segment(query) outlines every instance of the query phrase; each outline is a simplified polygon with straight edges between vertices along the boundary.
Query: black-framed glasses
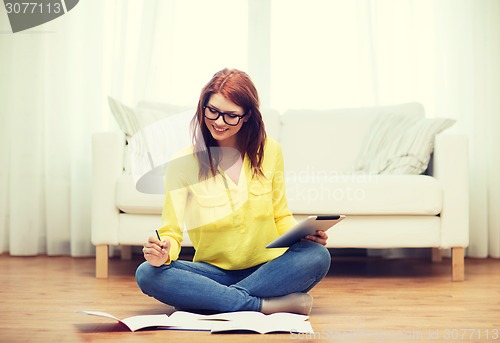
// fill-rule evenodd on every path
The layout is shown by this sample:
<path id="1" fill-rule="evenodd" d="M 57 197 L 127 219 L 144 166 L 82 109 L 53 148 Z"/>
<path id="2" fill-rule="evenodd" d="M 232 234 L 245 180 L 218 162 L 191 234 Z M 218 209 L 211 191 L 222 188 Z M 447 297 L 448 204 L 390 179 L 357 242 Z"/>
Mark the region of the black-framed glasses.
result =
<path id="1" fill-rule="evenodd" d="M 210 120 L 217 120 L 221 115 L 223 118 L 223 120 L 227 125 L 232 126 L 237 126 L 242 118 L 246 116 L 246 113 L 242 114 L 243 115 L 238 114 L 228 113 L 222 112 L 210 106 L 203 106 L 204 112 L 204 117 Z"/>

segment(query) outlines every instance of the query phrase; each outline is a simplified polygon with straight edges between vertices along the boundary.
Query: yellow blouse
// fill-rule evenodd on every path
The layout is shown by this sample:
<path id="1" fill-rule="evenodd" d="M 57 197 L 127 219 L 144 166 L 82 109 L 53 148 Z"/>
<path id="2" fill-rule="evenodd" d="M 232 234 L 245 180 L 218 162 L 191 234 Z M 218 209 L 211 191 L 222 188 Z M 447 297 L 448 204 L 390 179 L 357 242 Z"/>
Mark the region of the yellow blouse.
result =
<path id="1" fill-rule="evenodd" d="M 285 192 L 284 175 L 284 163 L 280 145 L 274 140 L 268 137 L 266 141 L 262 166 L 265 177 L 252 175 L 251 163 L 246 155 L 244 159 L 238 184 L 234 183 L 222 170 L 214 177 L 202 181 L 198 179 L 198 162 L 193 153 L 193 147 L 183 150 L 169 165 L 166 177 L 166 195 L 162 215 L 162 226 L 159 230 L 161 238 L 167 238 L 171 241 L 170 261 L 177 260 L 181 249 L 182 230 L 186 229 L 195 249 L 194 261 L 203 261 L 227 270 L 236 270 L 248 268 L 271 260 L 284 253 L 287 249 L 265 249 L 267 244 L 293 227 L 297 223 L 288 208 Z"/>

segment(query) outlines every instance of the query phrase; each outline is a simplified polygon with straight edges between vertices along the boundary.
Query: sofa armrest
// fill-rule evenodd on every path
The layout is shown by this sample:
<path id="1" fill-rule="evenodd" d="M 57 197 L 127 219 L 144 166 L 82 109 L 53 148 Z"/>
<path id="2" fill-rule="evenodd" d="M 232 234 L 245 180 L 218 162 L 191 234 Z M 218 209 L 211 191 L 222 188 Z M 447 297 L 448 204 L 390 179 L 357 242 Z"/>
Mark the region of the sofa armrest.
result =
<path id="1" fill-rule="evenodd" d="M 469 182 L 468 167 L 468 141 L 466 135 L 450 134 L 440 134 L 436 136 L 434 153 L 432 162 L 433 166 L 432 175 L 439 180 L 443 188 L 443 208 L 440 215 L 441 219 L 441 248 L 460 247 L 467 247 L 469 243 L 469 190 L 468 186 Z"/>
<path id="2" fill-rule="evenodd" d="M 115 193 L 117 181 L 119 177 L 123 172 L 123 165 L 125 142 L 125 138 L 123 132 L 107 132 L 103 133 L 95 133 L 92 137 L 92 203 L 91 207 L 92 213 L 92 221 L 91 240 L 94 245 L 107 244 L 115 245 L 118 244 L 118 220 L 119 210 L 116 206 L 115 201 Z"/>

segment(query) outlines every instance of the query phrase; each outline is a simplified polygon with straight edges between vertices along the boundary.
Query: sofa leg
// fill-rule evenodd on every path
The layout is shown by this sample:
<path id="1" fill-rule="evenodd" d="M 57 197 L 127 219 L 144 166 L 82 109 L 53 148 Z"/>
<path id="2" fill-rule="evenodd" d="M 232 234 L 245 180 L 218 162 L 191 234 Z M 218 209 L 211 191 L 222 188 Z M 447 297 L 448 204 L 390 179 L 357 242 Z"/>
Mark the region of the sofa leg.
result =
<path id="1" fill-rule="evenodd" d="M 107 278 L 108 276 L 108 267 L 109 249 L 108 245 L 97 245 L 96 248 L 96 278 Z"/>
<path id="2" fill-rule="evenodd" d="M 441 249 L 437 248 L 432 248 L 432 262 L 436 263 L 437 262 L 442 262 L 442 256 Z"/>
<path id="3" fill-rule="evenodd" d="M 462 247 L 455 247 L 453 248 L 452 249 L 452 281 L 464 281 L 464 250 L 466 250 Z"/>

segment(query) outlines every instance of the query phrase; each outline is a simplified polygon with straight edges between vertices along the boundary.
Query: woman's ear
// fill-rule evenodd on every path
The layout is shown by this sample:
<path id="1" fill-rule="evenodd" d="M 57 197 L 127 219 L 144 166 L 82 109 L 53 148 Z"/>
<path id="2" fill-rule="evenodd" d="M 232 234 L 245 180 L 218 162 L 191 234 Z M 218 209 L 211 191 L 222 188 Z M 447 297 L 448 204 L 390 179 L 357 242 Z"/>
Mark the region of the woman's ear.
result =
<path id="1" fill-rule="evenodd" d="M 247 122 L 250 118 L 252 116 L 252 112 L 253 111 L 249 110 L 247 115 L 244 117 L 243 118 L 243 122 Z"/>

